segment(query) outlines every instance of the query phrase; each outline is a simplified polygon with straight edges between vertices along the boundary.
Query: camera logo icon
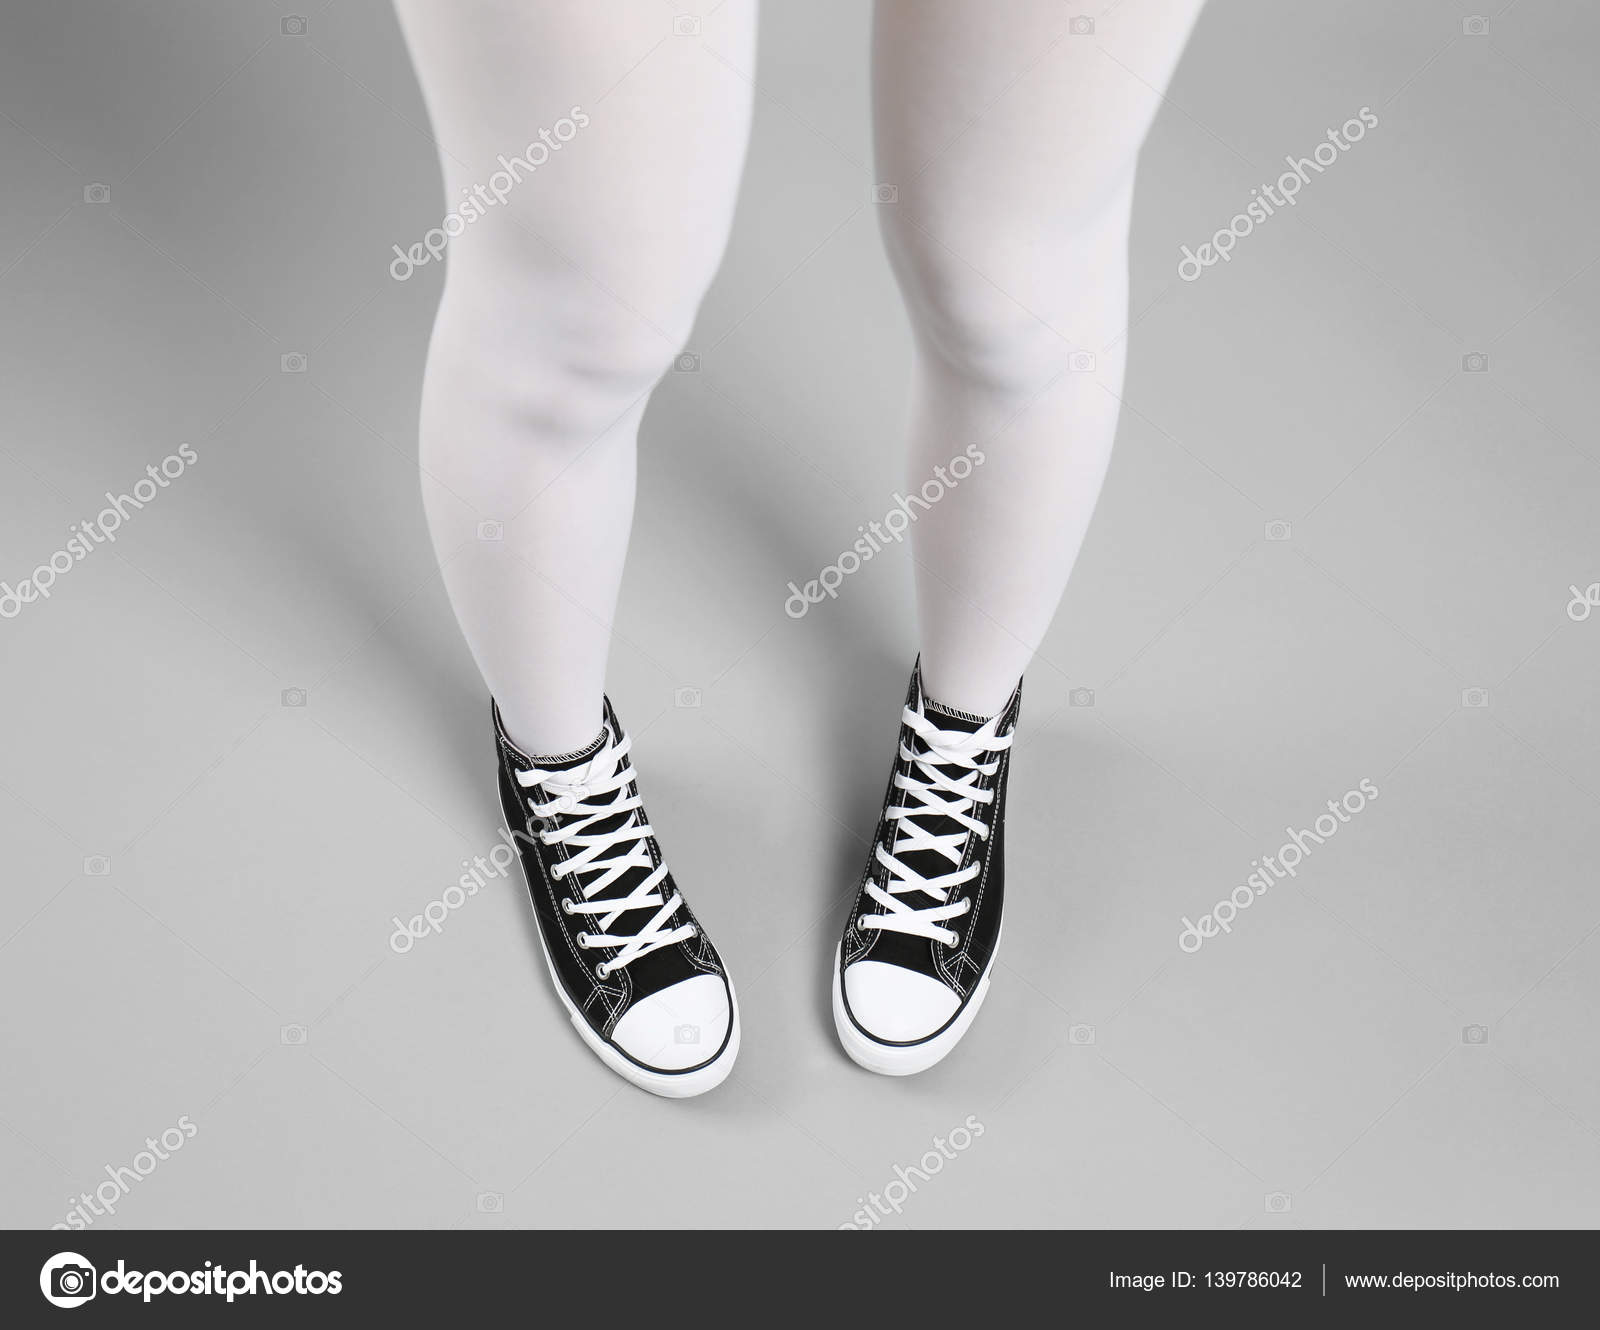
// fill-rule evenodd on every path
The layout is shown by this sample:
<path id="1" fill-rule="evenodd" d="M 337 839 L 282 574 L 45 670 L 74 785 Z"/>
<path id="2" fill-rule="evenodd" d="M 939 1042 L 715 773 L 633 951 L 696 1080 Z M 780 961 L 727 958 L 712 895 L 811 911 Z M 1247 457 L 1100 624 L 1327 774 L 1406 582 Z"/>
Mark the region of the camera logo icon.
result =
<path id="1" fill-rule="evenodd" d="M 1264 528 L 1264 538 L 1269 541 L 1287 541 L 1291 539 L 1292 533 L 1292 526 L 1288 521 L 1279 519 L 1267 522 Z"/>
<path id="2" fill-rule="evenodd" d="M 1468 687 L 1461 692 L 1461 706 L 1468 708 L 1487 708 L 1489 704 L 1489 691 L 1481 687 Z"/>
<path id="3" fill-rule="evenodd" d="M 701 35 L 702 27 L 702 22 L 699 17 L 690 15 L 678 15 L 673 19 L 673 30 L 676 35 L 682 37 L 693 37 Z"/>
<path id="4" fill-rule="evenodd" d="M 304 708 L 307 704 L 307 694 L 304 688 L 292 687 L 282 690 L 280 697 L 281 706 L 291 708 Z"/>
<path id="5" fill-rule="evenodd" d="M 476 1195 L 476 1206 L 479 1213 L 492 1214 L 503 1213 L 504 1197 L 502 1193 L 486 1192 Z"/>
<path id="6" fill-rule="evenodd" d="M 305 36 L 308 32 L 308 21 L 305 16 L 297 15 L 282 16 L 280 27 L 281 35 L 290 36 Z"/>
<path id="7" fill-rule="evenodd" d="M 1483 1045 L 1489 1042 L 1489 1030 L 1487 1026 L 1476 1024 L 1471 1024 L 1462 1028 L 1462 1043 L 1466 1045 Z"/>
<path id="8" fill-rule="evenodd" d="M 301 1024 L 291 1024 L 280 1027 L 280 1042 L 287 1046 L 300 1046 L 306 1044 L 308 1036 L 307 1028 Z"/>
<path id="9" fill-rule="evenodd" d="M 1069 372 L 1078 373 L 1092 373 L 1096 370 L 1097 360 L 1094 352 L 1085 350 L 1075 350 L 1069 353 L 1068 362 Z"/>
<path id="10" fill-rule="evenodd" d="M 686 351 L 681 353 L 675 358 L 673 366 L 675 372 L 682 373 L 696 373 L 700 371 L 701 361 L 698 354 Z"/>
<path id="11" fill-rule="evenodd" d="M 1095 1027 L 1087 1024 L 1074 1024 L 1069 1028 L 1068 1035 L 1069 1044 L 1079 1046 L 1095 1045 L 1096 1039 Z"/>
<path id="12" fill-rule="evenodd" d="M 1489 371 L 1489 356 L 1483 352 L 1468 352 L 1462 356 L 1461 365 L 1463 372 L 1472 373 L 1484 373 Z"/>
<path id="13" fill-rule="evenodd" d="M 1462 31 L 1465 36 L 1481 36 L 1488 35 L 1490 31 L 1490 18 L 1486 16 L 1465 16 L 1462 20 Z"/>
<path id="14" fill-rule="evenodd" d="M 83 871 L 86 876 L 108 876 L 111 872 L 111 861 L 109 857 L 102 855 L 91 855 L 86 857 L 83 862 Z"/>
<path id="15" fill-rule="evenodd" d="M 686 686 L 674 689 L 674 705 L 679 708 L 697 708 L 701 707 L 702 690 L 696 687 Z"/>
<path id="16" fill-rule="evenodd" d="M 1094 690 L 1086 688 L 1076 688 L 1069 691 L 1069 705 L 1073 707 L 1093 707 L 1095 703 L 1095 695 Z"/>
<path id="17" fill-rule="evenodd" d="M 701 1039 L 700 1026 L 689 1024 L 680 1024 L 674 1028 L 674 1039 L 676 1043 L 682 1045 L 699 1044 Z"/>
<path id="18" fill-rule="evenodd" d="M 41 1269 L 40 1280 L 41 1292 L 50 1303 L 58 1307 L 69 1308 L 77 1307 L 94 1298 L 97 1290 L 97 1275 L 93 1266 L 82 1256 L 73 1252 L 62 1252 L 51 1258 Z"/>
<path id="19" fill-rule="evenodd" d="M 872 203 L 879 205 L 889 205 L 899 203 L 899 193 L 897 184 L 889 183 L 876 183 L 872 190 Z"/>
<path id="20" fill-rule="evenodd" d="M 1080 15 L 1071 17 L 1069 24 L 1070 35 L 1076 36 L 1095 35 L 1095 21 L 1093 17 Z"/>
<path id="21" fill-rule="evenodd" d="M 497 520 L 488 519 L 480 522 L 477 528 L 477 537 L 479 541 L 488 542 L 497 542 L 504 539 L 504 524 Z"/>
<path id="22" fill-rule="evenodd" d="M 1265 1195 L 1264 1200 L 1264 1208 L 1266 1213 L 1273 1214 L 1289 1213 L 1292 1207 L 1290 1194 L 1274 1191 Z"/>
<path id="23" fill-rule="evenodd" d="M 95 182 L 85 186 L 83 192 L 83 199 L 86 204 L 104 204 L 109 202 L 111 195 L 110 187 L 103 183 Z"/>
<path id="24" fill-rule="evenodd" d="M 284 373 L 306 373 L 308 366 L 308 359 L 305 354 L 297 352 L 289 352 L 280 356 L 280 370 Z"/>

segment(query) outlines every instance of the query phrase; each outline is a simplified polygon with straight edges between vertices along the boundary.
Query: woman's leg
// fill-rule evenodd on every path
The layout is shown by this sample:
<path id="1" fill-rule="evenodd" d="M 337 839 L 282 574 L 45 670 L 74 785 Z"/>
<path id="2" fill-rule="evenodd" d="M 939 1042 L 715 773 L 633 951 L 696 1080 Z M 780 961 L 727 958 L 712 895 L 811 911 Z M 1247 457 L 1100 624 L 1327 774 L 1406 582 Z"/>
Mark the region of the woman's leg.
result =
<path id="1" fill-rule="evenodd" d="M 751 89 L 692 38 L 674 35 L 671 10 L 656 0 L 544 0 L 536 5 L 502 0 L 396 0 L 440 148 L 448 208 L 468 213 L 448 247 L 448 275 L 429 351 L 421 420 L 422 465 L 444 488 L 430 488 L 428 517 L 451 603 L 511 738 L 528 754 L 558 754 L 581 748 L 600 731 L 605 663 L 633 508 L 636 433 L 649 394 L 686 338 L 728 235 L 749 128 Z M 727 0 L 716 19 L 748 68 L 755 37 L 755 0 Z M 502 539 L 480 539 L 482 522 L 504 523 Z"/>
<path id="2" fill-rule="evenodd" d="M 924 680 L 929 698 L 987 718 L 1002 709 L 1050 623 L 1098 497 L 1116 425 L 1126 346 L 1129 219 L 1137 154 L 1203 0 L 1136 0 L 1065 7 L 1056 0 L 878 0 L 873 46 L 877 179 L 897 187 L 898 201 L 880 208 L 886 243 L 915 331 L 917 354 L 910 408 L 910 485 L 916 489 L 975 442 L 983 462 L 918 518 L 913 532 Z"/>
<path id="3" fill-rule="evenodd" d="M 883 1074 L 910 1075 L 935 1065 L 962 1039 L 986 997 L 1002 932 L 1005 888 L 1004 820 L 1011 748 L 1021 700 L 1020 677 L 1049 624 L 1082 540 L 1108 463 L 1121 387 L 1127 308 L 1127 241 L 1136 156 L 1201 0 L 1130 0 L 1082 7 L 1075 18 L 1056 0 L 877 0 L 874 47 L 875 130 L 879 180 L 897 192 L 881 209 L 886 244 L 910 313 L 917 352 L 911 395 L 909 489 L 927 500 L 913 531 L 922 652 L 902 716 L 894 775 L 836 958 L 832 1007 L 841 1044 L 858 1064 Z"/>

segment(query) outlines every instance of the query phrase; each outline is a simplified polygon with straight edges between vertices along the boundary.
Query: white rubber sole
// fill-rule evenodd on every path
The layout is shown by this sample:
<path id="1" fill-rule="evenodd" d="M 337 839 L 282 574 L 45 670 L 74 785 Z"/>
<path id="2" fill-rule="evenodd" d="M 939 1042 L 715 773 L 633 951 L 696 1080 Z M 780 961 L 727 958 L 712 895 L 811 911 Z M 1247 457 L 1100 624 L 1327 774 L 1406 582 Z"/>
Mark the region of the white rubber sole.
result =
<path id="1" fill-rule="evenodd" d="M 1000 939 L 996 937 L 996 946 L 972 996 L 955 1019 L 936 1035 L 914 1044 L 887 1044 L 871 1038 L 855 1025 L 846 1008 L 842 989 L 841 944 L 837 945 L 833 967 L 832 1004 L 837 1035 L 847 1055 L 858 1065 L 877 1074 L 892 1076 L 912 1075 L 929 1069 L 950 1053 L 965 1035 L 987 995 Z"/>
<path id="2" fill-rule="evenodd" d="M 647 1092 L 666 1098 L 690 1098 L 706 1093 L 720 1085 L 731 1072 L 739 1050 L 741 1031 L 739 1008 L 731 976 L 724 974 L 731 1007 L 731 1027 L 725 1046 L 715 1059 L 699 1067 L 683 1072 L 656 1071 L 640 1066 L 597 1034 L 568 996 L 554 966 L 540 926 L 535 917 L 535 929 L 541 952 L 555 992 L 579 1035 L 599 1059 L 617 1075 Z M 526 866 L 522 865 L 525 888 L 531 892 Z M 529 908 L 533 908 L 530 895 Z"/>

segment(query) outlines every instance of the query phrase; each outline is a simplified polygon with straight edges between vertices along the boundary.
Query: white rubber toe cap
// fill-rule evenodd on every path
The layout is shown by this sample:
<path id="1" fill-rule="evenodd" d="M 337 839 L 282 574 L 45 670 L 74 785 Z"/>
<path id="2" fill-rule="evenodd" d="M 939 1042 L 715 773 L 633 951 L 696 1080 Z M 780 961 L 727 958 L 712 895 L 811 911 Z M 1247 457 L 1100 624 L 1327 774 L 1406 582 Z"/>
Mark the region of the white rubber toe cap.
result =
<path id="1" fill-rule="evenodd" d="M 630 1056 L 647 1067 L 668 1071 L 680 1071 L 704 1063 L 719 1052 L 727 1034 L 732 1015 L 726 986 L 721 976 L 698 975 L 636 1001 L 613 1028 L 611 1040 Z"/>
<path id="2" fill-rule="evenodd" d="M 961 999 L 941 982 L 899 965 L 867 960 L 855 962 L 843 970 L 843 986 L 851 1017 L 867 1034 L 883 1042 L 904 1043 L 925 1039 L 943 1027 L 956 1012 Z"/>

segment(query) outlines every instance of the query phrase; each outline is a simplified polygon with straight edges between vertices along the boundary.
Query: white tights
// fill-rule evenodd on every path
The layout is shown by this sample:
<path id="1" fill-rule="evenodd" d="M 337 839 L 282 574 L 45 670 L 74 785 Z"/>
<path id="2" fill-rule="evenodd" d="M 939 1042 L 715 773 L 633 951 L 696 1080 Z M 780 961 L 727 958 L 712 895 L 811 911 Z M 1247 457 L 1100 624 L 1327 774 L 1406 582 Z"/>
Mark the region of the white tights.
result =
<path id="1" fill-rule="evenodd" d="M 426 368 L 420 435 L 431 528 L 459 623 L 513 738 L 533 754 L 580 748 L 597 733 L 609 638 L 633 509 L 636 432 L 649 394 L 685 341 L 726 242 L 750 126 L 751 87 L 738 73 L 671 29 L 672 9 L 656 0 L 395 0 L 439 142 L 449 207 L 520 154 L 538 165 L 450 240 L 447 277 Z M 1085 533 L 1110 455 L 1126 345 L 1129 213 L 1137 154 L 1202 0 L 876 0 L 873 48 L 876 180 L 895 184 L 899 201 L 877 209 L 915 332 L 918 359 L 910 389 L 908 483 L 915 488 L 975 442 L 983 464 L 916 521 L 913 537 L 924 678 L 930 697 L 985 716 L 1000 708 L 1048 627 Z M 726 0 L 714 13 L 720 51 L 741 70 L 754 70 L 756 0 Z M 484 518 L 506 523 L 501 540 L 478 538 Z M 1072 31 L 1075 15 L 1093 18 L 1093 33 Z"/>

